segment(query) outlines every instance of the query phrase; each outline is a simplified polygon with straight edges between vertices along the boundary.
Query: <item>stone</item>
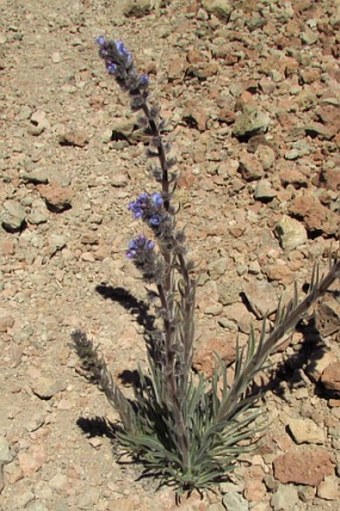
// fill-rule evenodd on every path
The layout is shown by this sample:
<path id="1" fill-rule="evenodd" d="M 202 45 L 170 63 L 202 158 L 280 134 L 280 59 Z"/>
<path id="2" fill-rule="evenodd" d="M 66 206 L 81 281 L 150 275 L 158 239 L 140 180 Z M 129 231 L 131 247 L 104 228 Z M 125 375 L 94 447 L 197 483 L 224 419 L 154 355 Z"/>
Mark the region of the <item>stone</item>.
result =
<path id="1" fill-rule="evenodd" d="M 263 168 L 261 164 L 255 156 L 247 152 L 241 152 L 239 159 L 239 165 L 238 170 L 242 176 L 244 180 L 249 181 L 257 180 L 263 177 L 264 173 Z"/>
<path id="2" fill-rule="evenodd" d="M 21 175 L 21 179 L 26 183 L 41 184 L 48 184 L 49 178 L 48 180 L 47 172 L 45 169 L 41 168 L 37 168 L 29 172 L 25 172 L 25 173 Z"/>
<path id="3" fill-rule="evenodd" d="M 270 169 L 271 169 L 274 164 L 276 157 L 274 149 L 268 145 L 259 144 L 255 152 L 256 155 L 258 159 L 261 163 L 264 170 L 266 171 Z"/>
<path id="4" fill-rule="evenodd" d="M 249 506 L 247 500 L 238 493 L 228 493 L 223 496 L 222 502 L 226 510 L 227 511 L 247 511 L 249 510 Z"/>
<path id="5" fill-rule="evenodd" d="M 292 486 L 279 485 L 278 489 L 273 495 L 271 499 L 271 504 L 274 511 L 289 511 L 293 510 L 298 503 L 299 499 L 298 492 L 296 488 Z"/>
<path id="6" fill-rule="evenodd" d="M 272 185 L 270 181 L 266 179 L 261 179 L 258 183 L 255 189 L 254 194 L 255 199 L 265 203 L 270 202 L 276 196 L 276 192 L 275 191 L 272 187 Z"/>
<path id="7" fill-rule="evenodd" d="M 0 309 L 0 333 L 6 333 L 8 329 L 12 328 L 14 324 L 14 319 L 12 315 L 5 309 Z"/>
<path id="8" fill-rule="evenodd" d="M 307 242 L 308 237 L 306 229 L 302 223 L 286 215 L 284 215 L 275 227 L 274 232 L 278 238 L 281 246 L 285 251 L 290 251 Z"/>
<path id="9" fill-rule="evenodd" d="M 336 135 L 337 131 L 337 127 L 333 126 L 325 126 L 324 124 L 316 122 L 313 122 L 306 125 L 305 126 L 305 130 L 306 134 L 311 136 L 313 137 L 317 136 L 319 139 L 324 140 L 330 140 Z"/>
<path id="10" fill-rule="evenodd" d="M 233 10 L 233 6 L 229 0 L 202 0 L 202 6 L 206 11 L 207 13 L 212 14 L 222 21 L 224 22 L 228 22 L 231 14 Z"/>
<path id="11" fill-rule="evenodd" d="M 17 201 L 12 199 L 5 201 L 3 205 L 4 209 L 1 216 L 1 222 L 2 226 L 7 232 L 14 233 L 22 230 L 25 225 L 26 213 L 24 207 Z"/>
<path id="12" fill-rule="evenodd" d="M 228 267 L 228 259 L 226 258 L 219 258 L 221 259 L 211 261 L 208 266 L 208 272 L 210 276 L 213 280 L 217 280 L 219 278 L 223 276 Z"/>
<path id="13" fill-rule="evenodd" d="M 339 224 L 337 215 L 326 207 L 322 205 L 318 198 L 307 192 L 306 193 L 297 195 L 290 207 L 289 210 L 292 215 L 302 218 L 308 231 L 314 233 L 319 231 L 329 235 L 333 235 L 337 233 Z"/>
<path id="14" fill-rule="evenodd" d="M 290 166 L 283 165 L 279 172 L 280 179 L 283 185 L 293 184 L 296 188 L 307 185 L 308 180 L 306 175 L 304 175 L 301 171 L 296 168 L 293 168 Z"/>
<path id="15" fill-rule="evenodd" d="M 0 465 L 6 464 L 11 462 L 12 461 L 14 456 L 13 452 L 12 452 L 9 444 L 5 437 L 1 436 L 0 437 Z"/>
<path id="16" fill-rule="evenodd" d="M 340 392 L 340 362 L 339 360 L 337 361 L 332 363 L 327 366 L 323 372 L 321 376 L 321 381 L 325 387 L 326 389 Z"/>
<path id="17" fill-rule="evenodd" d="M 268 114 L 259 110 L 255 109 L 249 109 L 237 116 L 234 123 L 232 131 L 233 135 L 242 140 L 249 140 L 252 136 L 267 132 L 269 122 L 269 118 Z"/>
<path id="18" fill-rule="evenodd" d="M 18 461 L 24 477 L 29 477 L 41 469 L 41 468 L 46 461 L 46 456 L 44 452 L 41 447 L 40 447 L 28 452 L 18 452 Z"/>
<path id="19" fill-rule="evenodd" d="M 123 14 L 128 17 L 135 17 L 139 18 L 147 15 L 151 13 L 153 5 L 153 0 L 125 0 L 123 7 Z"/>
<path id="20" fill-rule="evenodd" d="M 340 191 L 340 172 L 338 168 L 325 168 L 321 171 L 318 182 L 318 186 L 335 191 L 336 192 Z"/>
<path id="21" fill-rule="evenodd" d="M 79 129 L 75 128 L 75 129 L 71 131 L 67 131 L 59 136 L 59 144 L 63 146 L 71 146 L 83 148 L 84 147 L 88 144 L 89 140 L 89 136 L 86 130 L 85 130 L 81 128 Z"/>
<path id="22" fill-rule="evenodd" d="M 56 183 L 52 183 L 47 185 L 39 185 L 38 189 L 41 196 L 45 201 L 48 209 L 53 212 L 60 213 L 69 209 L 72 207 L 72 200 L 73 194 L 72 190 L 68 187 L 63 187 Z"/>
<path id="23" fill-rule="evenodd" d="M 218 337 L 207 339 L 200 343 L 194 352 L 193 359 L 193 367 L 196 371 L 203 372 L 206 377 L 210 378 L 213 374 L 214 370 L 218 365 L 218 360 L 215 355 L 221 358 L 223 362 L 229 365 L 234 362 L 236 354 L 236 350 L 235 335 L 231 333 L 227 333 L 222 337 Z"/>
<path id="24" fill-rule="evenodd" d="M 41 110 L 36 110 L 31 116 L 30 120 L 33 125 L 33 130 L 32 128 L 29 130 L 32 135 L 39 135 L 45 130 L 50 128 L 50 123 L 45 112 Z"/>
<path id="25" fill-rule="evenodd" d="M 64 391 L 68 385 L 64 382 L 51 376 L 45 376 L 37 375 L 34 379 L 30 386 L 32 390 L 39 398 L 44 399 L 49 399 L 58 393 Z"/>
<path id="26" fill-rule="evenodd" d="M 248 479 L 245 484 L 244 495 L 244 496 L 248 501 L 249 502 L 259 502 L 263 501 L 263 500 L 266 495 L 266 487 L 264 483 L 262 481 L 254 479 Z"/>
<path id="27" fill-rule="evenodd" d="M 258 319 L 262 319 L 266 314 L 270 315 L 272 313 L 277 309 L 278 299 L 274 287 L 269 283 L 265 281 L 252 280 L 251 282 L 244 284 L 243 288 L 243 292 L 252 311 L 254 312 Z"/>
<path id="28" fill-rule="evenodd" d="M 300 444 L 303 443 L 307 443 L 322 444 L 325 442 L 326 438 L 325 432 L 323 428 L 319 426 L 311 419 L 306 418 L 304 419 L 291 419 L 288 423 L 288 427 L 296 443 Z"/>
<path id="29" fill-rule="evenodd" d="M 298 447 L 290 450 L 284 454 L 279 456 L 273 461 L 273 465 L 275 478 L 284 484 L 288 483 L 301 484 L 312 486 L 317 486 L 327 476 L 333 474 L 334 468 L 330 455 L 325 449 L 319 448 L 314 448 L 306 449 L 306 447 Z"/>
<path id="30" fill-rule="evenodd" d="M 340 499 L 340 496 L 338 480 L 339 479 L 334 476 L 329 476 L 331 477 L 326 477 L 325 480 L 320 483 L 317 489 L 317 496 L 322 499 L 327 500 L 336 500 Z"/>
<path id="31" fill-rule="evenodd" d="M 314 353 L 313 357 L 313 361 L 303 370 L 311 380 L 316 383 L 320 380 L 321 376 L 326 368 L 334 361 L 334 355 L 332 351 L 325 351 L 324 349 L 320 349 Z"/>

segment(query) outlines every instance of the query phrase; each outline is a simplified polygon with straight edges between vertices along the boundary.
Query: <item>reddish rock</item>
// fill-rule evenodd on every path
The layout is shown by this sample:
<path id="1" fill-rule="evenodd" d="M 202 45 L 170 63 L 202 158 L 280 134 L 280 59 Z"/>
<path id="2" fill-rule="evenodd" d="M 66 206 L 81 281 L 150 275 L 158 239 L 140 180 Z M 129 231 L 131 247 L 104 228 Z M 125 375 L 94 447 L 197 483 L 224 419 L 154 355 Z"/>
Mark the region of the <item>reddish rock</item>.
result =
<path id="1" fill-rule="evenodd" d="M 273 465 L 275 478 L 284 484 L 288 483 L 301 484 L 312 486 L 316 486 L 320 484 L 326 476 L 333 474 L 334 468 L 330 454 L 325 450 L 321 448 L 316 448 L 307 450 L 306 448 L 295 448 L 280 456 L 274 460 Z"/>
<path id="2" fill-rule="evenodd" d="M 251 181 L 259 179 L 264 176 L 264 172 L 263 167 L 260 161 L 254 155 L 247 152 L 243 152 L 240 156 L 239 163 L 239 169 L 238 169 L 242 176 L 246 181 Z"/>
<path id="3" fill-rule="evenodd" d="M 308 181 L 307 177 L 299 170 L 290 166 L 289 168 L 285 167 L 280 170 L 279 174 L 281 182 L 285 185 L 291 184 L 301 186 L 306 186 Z"/>
<path id="4" fill-rule="evenodd" d="M 262 481 L 254 479 L 248 479 L 245 483 L 244 495 L 247 500 L 251 502 L 262 502 L 266 494 L 266 487 L 264 483 Z"/>
<path id="5" fill-rule="evenodd" d="M 56 184 L 43 185 L 39 185 L 38 188 L 40 194 L 45 201 L 47 206 L 51 211 L 56 212 L 61 212 L 71 208 L 72 198 L 73 194 L 70 188 L 63 187 L 55 183 Z"/>
<path id="6" fill-rule="evenodd" d="M 275 263 L 265 268 L 265 273 L 270 281 L 280 281 L 289 282 L 291 281 L 293 277 L 293 273 L 287 264 L 279 263 Z"/>
<path id="7" fill-rule="evenodd" d="M 298 195 L 295 199 L 290 207 L 290 212 L 297 217 L 302 218 L 307 229 L 312 232 L 319 231 L 331 236 L 337 232 L 339 220 L 337 215 L 321 204 L 318 198 L 307 192 L 305 195 Z"/>
<path id="8" fill-rule="evenodd" d="M 235 359 L 236 352 L 235 339 L 235 334 L 230 334 L 220 338 L 217 337 L 206 340 L 197 348 L 194 354 L 193 361 L 193 366 L 196 371 L 203 372 L 206 377 L 211 378 L 214 369 L 218 363 L 216 358 L 216 354 L 229 366 Z"/>
<path id="9" fill-rule="evenodd" d="M 321 379 L 322 382 L 325 387 L 330 390 L 340 391 L 340 361 L 336 361 L 328 366 L 324 371 L 322 374 Z"/>
<path id="10" fill-rule="evenodd" d="M 20 468 L 22 472 L 24 477 L 28 477 L 32 475 L 36 472 L 42 467 L 46 460 L 46 456 L 42 448 L 43 447 L 37 447 L 28 452 L 19 452 L 18 457 Z"/>
<path id="11" fill-rule="evenodd" d="M 338 168 L 326 168 L 328 169 L 323 169 L 320 174 L 317 184 L 317 186 L 323 187 L 334 191 L 340 191 L 340 172 Z"/>

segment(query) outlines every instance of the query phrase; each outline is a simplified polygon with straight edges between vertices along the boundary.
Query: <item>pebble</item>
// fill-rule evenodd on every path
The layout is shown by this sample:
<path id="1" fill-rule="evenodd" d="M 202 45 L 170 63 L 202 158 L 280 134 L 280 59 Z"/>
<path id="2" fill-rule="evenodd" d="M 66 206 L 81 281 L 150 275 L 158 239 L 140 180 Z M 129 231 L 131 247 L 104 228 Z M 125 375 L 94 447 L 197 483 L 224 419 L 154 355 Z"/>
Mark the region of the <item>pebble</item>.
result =
<path id="1" fill-rule="evenodd" d="M 3 228 L 7 231 L 11 233 L 17 232 L 21 230 L 25 224 L 26 214 L 25 210 L 19 202 L 15 200 L 6 200 L 3 205 L 4 209 L 1 216 L 1 223 Z"/>
<path id="2" fill-rule="evenodd" d="M 219 19 L 224 22 L 228 22 L 233 9 L 232 3 L 228 0 L 202 0 L 202 6 L 207 12 L 207 13 L 215 15 Z"/>
<path id="3" fill-rule="evenodd" d="M 243 291 L 245 295 L 251 309 L 254 312 L 258 319 L 262 319 L 266 314 L 270 314 L 274 312 L 277 308 L 278 303 L 278 299 L 274 288 L 269 282 L 263 281 L 252 280 L 251 282 L 243 286 Z"/>
<path id="4" fill-rule="evenodd" d="M 49 210 L 53 212 L 60 213 L 69 209 L 72 207 L 72 202 L 73 192 L 70 187 L 63 187 L 56 183 L 52 183 L 47 185 L 38 185 L 38 189 L 41 196 L 44 199 Z"/>
<path id="5" fill-rule="evenodd" d="M 275 227 L 274 232 L 278 238 L 281 246 L 284 250 L 289 251 L 293 250 L 299 246 L 307 242 L 308 237 L 307 232 L 303 224 L 297 220 L 290 217 L 286 215 L 284 215 Z"/>
<path id="6" fill-rule="evenodd" d="M 14 455 L 6 438 L 2 436 L 0 436 L 0 465 L 10 463 L 13 459 Z"/>
<path id="7" fill-rule="evenodd" d="M 326 439 L 325 430 L 321 427 L 316 424 L 313 420 L 306 418 L 308 419 L 291 419 L 288 423 L 288 427 L 296 443 L 300 444 L 302 443 L 306 443 L 323 444 Z"/>
<path id="8" fill-rule="evenodd" d="M 317 489 L 317 496 L 322 499 L 327 500 L 337 500 L 337 502 L 340 498 L 339 483 L 339 479 L 334 476 L 330 476 L 325 478 L 325 480 L 320 483 Z"/>
<path id="9" fill-rule="evenodd" d="M 255 135 L 261 134 L 266 132 L 268 128 L 269 122 L 269 118 L 268 114 L 259 110 L 255 109 L 250 110 L 240 114 L 235 120 L 232 131 L 235 136 L 240 139 L 248 139 Z"/>
<path id="10" fill-rule="evenodd" d="M 222 501 L 224 506 L 227 511 L 247 511 L 249 510 L 249 506 L 247 500 L 238 493 L 228 493 L 223 496 L 223 497 Z"/>
<path id="11" fill-rule="evenodd" d="M 255 189 L 254 194 L 255 199 L 265 203 L 270 202 L 277 195 L 275 191 L 272 187 L 272 185 L 270 181 L 266 179 L 261 179 L 258 183 Z"/>
<path id="12" fill-rule="evenodd" d="M 321 381 L 325 387 L 326 389 L 340 392 L 340 361 L 338 360 L 328 365 L 323 372 L 321 377 Z"/>
<path id="13" fill-rule="evenodd" d="M 66 383 L 59 379 L 49 376 L 44 376 L 37 374 L 32 383 L 31 384 L 31 389 L 39 398 L 44 399 L 49 399 L 58 393 L 66 389 Z"/>
<path id="14" fill-rule="evenodd" d="M 298 492 L 296 488 L 292 486 L 279 485 L 278 489 L 273 495 L 271 499 L 271 504 L 274 510 L 275 511 L 289 511 L 293 510 L 298 503 L 299 499 Z"/>

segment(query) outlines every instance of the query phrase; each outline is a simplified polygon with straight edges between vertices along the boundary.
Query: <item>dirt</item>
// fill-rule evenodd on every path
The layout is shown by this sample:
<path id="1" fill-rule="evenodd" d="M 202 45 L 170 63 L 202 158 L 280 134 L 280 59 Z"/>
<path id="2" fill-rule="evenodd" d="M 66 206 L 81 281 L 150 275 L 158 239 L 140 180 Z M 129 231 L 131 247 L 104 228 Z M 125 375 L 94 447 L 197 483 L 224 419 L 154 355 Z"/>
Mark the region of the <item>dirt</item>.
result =
<path id="1" fill-rule="evenodd" d="M 102 35 L 123 40 L 134 55 L 139 68 L 150 75 L 154 99 L 160 102 L 181 174 L 177 198 L 181 206 L 177 221 L 186 228 L 190 250 L 200 276 L 197 300 L 197 344 L 208 358 L 209 346 L 221 346 L 224 335 L 230 344 L 234 334 L 245 340 L 252 321 L 258 329 L 263 313 L 282 293 L 287 300 L 296 280 L 301 297 L 316 260 L 325 271 L 328 257 L 336 252 L 339 228 L 339 45 L 340 5 L 338 1 L 214 1 L 174 0 L 167 2 L 96 0 L 43 2 L 0 0 L 0 131 L 0 276 L 0 368 L 0 510 L 44 511 L 141 509 L 146 511 L 175 509 L 172 489 L 164 488 L 156 492 L 156 481 L 139 479 L 140 467 L 118 464 L 105 420 L 114 423 L 119 418 L 96 387 L 89 385 L 76 371 L 78 360 L 69 345 L 71 329 L 82 328 L 100 347 L 116 379 L 145 360 L 142 329 L 124 296 L 145 300 L 144 286 L 125 254 L 127 243 L 142 228 L 128 213 L 127 203 L 142 191 L 156 189 L 148 171 L 143 134 L 137 130 L 127 101 L 98 58 L 95 37 Z M 339 369 L 339 302 L 331 291 L 300 325 L 299 331 L 271 358 L 277 372 L 266 376 L 264 404 L 268 414 L 268 428 L 253 453 L 243 457 L 230 480 L 201 501 L 197 494 L 181 504 L 182 510 L 335 510 L 339 494 L 340 452 L 338 373 L 324 386 L 320 377 L 333 362 L 331 373 Z M 275 459 L 293 460 L 299 441 L 298 451 L 311 450 L 309 460 L 324 460 L 312 469 L 313 479 L 300 472 L 293 481 L 287 465 L 282 481 L 272 470 Z M 289 425 L 295 419 L 312 420 L 317 430 L 312 438 L 293 435 Z"/>

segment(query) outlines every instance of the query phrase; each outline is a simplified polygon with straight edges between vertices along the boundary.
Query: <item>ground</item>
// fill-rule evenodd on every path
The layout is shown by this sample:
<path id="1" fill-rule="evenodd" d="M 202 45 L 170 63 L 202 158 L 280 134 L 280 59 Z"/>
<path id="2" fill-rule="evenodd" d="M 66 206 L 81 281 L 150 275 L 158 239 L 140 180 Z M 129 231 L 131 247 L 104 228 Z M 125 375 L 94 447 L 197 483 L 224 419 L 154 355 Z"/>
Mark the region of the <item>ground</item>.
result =
<path id="1" fill-rule="evenodd" d="M 78 359 L 69 344 L 71 329 L 82 328 L 101 348 L 117 382 L 123 370 L 133 370 L 145 357 L 141 326 L 121 298 L 123 289 L 142 301 L 146 292 L 125 252 L 128 240 L 142 228 L 128 213 L 127 203 L 143 190 L 156 190 L 145 155 L 145 137 L 138 131 L 126 96 L 120 92 L 98 57 L 95 39 L 99 34 L 122 40 L 133 53 L 140 70 L 149 73 L 154 100 L 160 104 L 180 173 L 178 225 L 185 226 L 191 254 L 200 277 L 197 298 L 197 343 L 196 366 L 208 373 L 211 350 L 219 346 L 222 355 L 231 360 L 237 332 L 244 341 L 253 321 L 256 329 L 268 306 L 274 314 L 279 296 L 289 299 L 296 281 L 302 298 L 316 260 L 326 272 L 328 257 L 336 252 L 339 226 L 339 47 L 340 5 L 338 1 L 229 0 L 171 0 L 167 2 L 102 0 L 38 2 L 0 0 L 0 117 L 0 219 L 0 343 L 1 347 L 0 372 L 0 509 L 5 511 L 128 510 L 138 508 L 144 511 L 175 509 L 172 491 L 164 487 L 157 494 L 155 481 L 137 480 L 139 467 L 118 465 L 103 418 L 115 423 L 118 418 L 97 388 L 88 384 L 77 372 Z M 264 405 L 269 423 L 254 453 L 244 456 L 231 479 L 201 501 L 197 494 L 181 504 L 182 509 L 199 511 L 246 510 L 335 510 L 337 505 L 340 455 L 339 398 L 339 307 L 334 286 L 272 360 L 276 372 L 267 377 Z"/>

